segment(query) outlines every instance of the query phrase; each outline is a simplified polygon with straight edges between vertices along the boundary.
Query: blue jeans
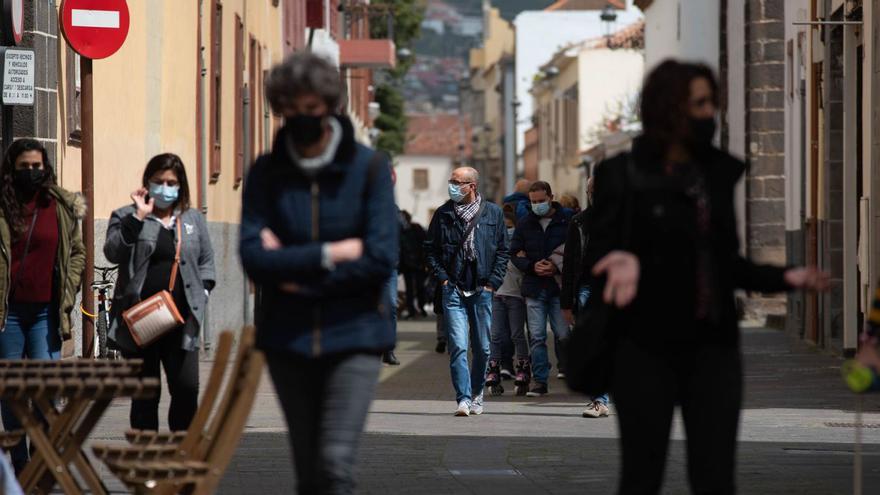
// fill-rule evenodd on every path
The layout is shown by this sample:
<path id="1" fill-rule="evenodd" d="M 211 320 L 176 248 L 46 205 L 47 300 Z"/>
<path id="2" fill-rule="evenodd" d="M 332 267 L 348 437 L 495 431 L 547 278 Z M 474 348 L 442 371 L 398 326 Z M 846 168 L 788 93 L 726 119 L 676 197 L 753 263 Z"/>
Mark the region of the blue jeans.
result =
<path id="1" fill-rule="evenodd" d="M 61 352 L 61 340 L 59 332 L 58 314 L 50 304 L 10 303 L 5 327 L 0 334 L 0 359 L 59 359 Z M 0 413 L 5 431 L 10 431 L 21 428 L 21 423 L 5 402 L 0 402 Z M 24 439 L 11 450 L 13 465 L 20 469 L 28 460 L 29 456 L 25 440 Z"/>
<path id="2" fill-rule="evenodd" d="M 567 340 L 570 328 L 562 315 L 559 296 L 550 296 L 543 290 L 537 298 L 526 298 L 528 327 L 530 334 L 530 344 L 532 371 L 536 382 L 546 385 L 549 377 L 550 367 L 547 345 L 547 327 L 548 321 L 557 340 Z"/>
<path id="3" fill-rule="evenodd" d="M 491 346 L 490 359 L 501 362 L 509 360 L 514 352 L 518 360 L 529 359 L 529 348 L 525 333 L 525 304 L 522 298 L 511 296 L 503 296 L 495 295 L 493 301 L 491 335 Z"/>
<path id="4" fill-rule="evenodd" d="M 591 294 L 591 288 L 588 286 L 582 286 L 578 289 L 577 298 L 577 312 L 579 312 L 585 308 Z M 608 402 L 608 394 L 604 394 L 599 396 L 591 398 L 592 400 L 597 401 L 607 406 Z"/>
<path id="5" fill-rule="evenodd" d="M 492 292 L 479 288 L 475 294 L 468 297 L 450 283 L 442 287 L 443 295 L 444 319 L 450 356 L 450 369 L 457 402 L 464 400 L 472 400 L 483 392 L 490 350 L 490 329 L 492 318 Z M 468 362 L 468 349 L 472 345 L 473 360 L 469 371 Z"/>
<path id="6" fill-rule="evenodd" d="M 398 299 L 398 272 L 395 268 L 392 273 L 390 278 L 386 284 L 388 299 L 389 297 L 389 308 L 393 331 L 396 336 L 397 330 L 397 321 Z"/>

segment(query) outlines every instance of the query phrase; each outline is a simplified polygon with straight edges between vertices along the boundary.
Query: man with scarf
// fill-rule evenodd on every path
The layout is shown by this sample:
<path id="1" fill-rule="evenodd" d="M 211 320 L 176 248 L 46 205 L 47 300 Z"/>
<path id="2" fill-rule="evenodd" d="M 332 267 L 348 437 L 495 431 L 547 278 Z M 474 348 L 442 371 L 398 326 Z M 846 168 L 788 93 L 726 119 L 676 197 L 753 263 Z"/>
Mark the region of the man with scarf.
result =
<path id="1" fill-rule="evenodd" d="M 430 225 L 425 250 L 428 263 L 441 285 L 444 320 L 449 348 L 451 377 L 456 394 L 456 416 L 480 415 L 483 411 L 483 392 L 490 349 L 490 334 L 493 292 L 502 284 L 509 256 L 502 210 L 496 205 L 485 201 L 478 192 L 479 173 L 471 167 L 461 167 L 452 172 L 448 187 L 450 199 L 435 212 Z M 474 361 L 468 367 L 468 352 L 470 345 Z"/>

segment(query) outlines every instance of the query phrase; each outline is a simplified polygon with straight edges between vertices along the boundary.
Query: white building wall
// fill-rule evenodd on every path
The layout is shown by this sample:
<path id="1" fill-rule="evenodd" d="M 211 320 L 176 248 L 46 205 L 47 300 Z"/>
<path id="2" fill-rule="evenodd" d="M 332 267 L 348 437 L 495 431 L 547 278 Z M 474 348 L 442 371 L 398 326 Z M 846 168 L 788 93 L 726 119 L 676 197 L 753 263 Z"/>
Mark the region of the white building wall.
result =
<path id="1" fill-rule="evenodd" d="M 802 135 L 802 128 L 806 123 L 806 102 L 800 92 L 800 80 L 807 75 L 801 70 L 807 67 L 802 65 L 800 59 L 807 63 L 808 53 L 809 28 L 802 26 L 795 26 L 792 22 L 809 20 L 809 0 L 789 0 L 785 13 L 786 64 L 785 75 L 785 175 L 786 231 L 802 230 L 802 205 L 805 176 L 803 162 L 806 144 Z M 798 46 L 798 33 L 804 33 L 804 46 Z M 791 53 L 787 52 L 790 45 Z"/>
<path id="2" fill-rule="evenodd" d="M 717 72 L 719 65 L 720 43 L 720 2 L 703 0 L 654 0 L 645 13 L 646 28 L 645 32 L 646 56 L 646 66 L 649 71 L 657 64 L 667 58 L 672 57 L 705 63 Z M 729 3 L 738 5 L 740 9 L 745 10 L 741 0 L 733 0 Z"/>
<path id="3" fill-rule="evenodd" d="M 409 155 L 397 156 L 395 169 L 397 176 L 395 191 L 398 208 L 410 212 L 414 221 L 427 228 L 431 218 L 431 212 L 448 200 L 447 185 L 453 166 L 452 158 L 441 156 Z M 415 190 L 414 173 L 415 169 L 424 169 L 428 171 L 428 188 L 424 190 Z"/>
<path id="4" fill-rule="evenodd" d="M 600 11 L 526 11 L 518 15 L 514 21 L 516 36 L 516 72 L 515 76 L 516 98 L 520 105 L 517 110 L 517 155 L 521 154 L 524 148 L 524 134 L 530 126 L 533 113 L 533 102 L 529 92 L 532 87 L 534 78 L 542 64 L 546 63 L 560 48 L 578 42 L 602 37 L 607 29 L 600 20 Z M 631 5 L 627 10 L 618 12 L 617 20 L 611 30 L 615 31 L 641 20 L 643 16 L 639 9 Z"/>
<path id="5" fill-rule="evenodd" d="M 600 143 L 592 142 L 590 133 L 608 117 L 615 113 L 620 103 L 626 104 L 628 100 L 637 100 L 643 82 L 645 61 L 643 53 L 637 50 L 629 50 L 587 49 L 579 54 L 578 68 L 579 72 L 579 113 L 580 151 Z"/>

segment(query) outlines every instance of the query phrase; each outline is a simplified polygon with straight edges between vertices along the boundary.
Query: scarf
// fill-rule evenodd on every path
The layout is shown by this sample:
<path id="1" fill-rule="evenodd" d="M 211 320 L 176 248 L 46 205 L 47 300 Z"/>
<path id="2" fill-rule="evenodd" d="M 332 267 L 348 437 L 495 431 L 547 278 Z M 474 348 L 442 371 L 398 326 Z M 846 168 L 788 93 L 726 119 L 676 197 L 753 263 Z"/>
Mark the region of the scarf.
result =
<path id="1" fill-rule="evenodd" d="M 464 223 L 466 228 L 474 218 L 479 210 L 482 199 L 478 193 L 476 200 L 470 203 L 464 204 L 463 203 L 455 204 L 454 208 L 456 214 Z M 471 261 L 476 260 L 476 253 L 474 245 L 475 231 L 477 229 L 472 229 L 468 236 L 464 241 L 462 246 L 466 260 Z"/>

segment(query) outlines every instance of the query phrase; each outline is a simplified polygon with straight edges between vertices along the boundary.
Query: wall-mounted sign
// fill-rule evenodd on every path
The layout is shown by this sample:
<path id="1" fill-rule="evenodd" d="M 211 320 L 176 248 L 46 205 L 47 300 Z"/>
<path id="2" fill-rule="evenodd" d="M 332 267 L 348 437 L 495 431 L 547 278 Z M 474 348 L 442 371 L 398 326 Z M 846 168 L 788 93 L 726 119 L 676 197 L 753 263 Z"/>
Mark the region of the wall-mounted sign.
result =
<path id="1" fill-rule="evenodd" d="M 121 48 L 128 34 L 130 23 L 129 11 L 125 0 L 64 0 L 61 6 L 59 15 L 63 34 L 71 48 L 84 57 L 91 59 L 101 59 L 109 57 Z"/>
<path id="2" fill-rule="evenodd" d="M 2 14 L 3 18 L 2 25 L 2 40 L 4 45 L 17 45 L 21 42 L 23 34 L 23 22 L 24 18 L 23 13 L 24 5 L 24 0 L 2 0 Z"/>
<path id="3" fill-rule="evenodd" d="M 2 90 L 2 105 L 19 105 L 30 106 L 34 105 L 35 91 L 34 85 L 35 77 L 35 59 L 34 50 L 2 47 L 0 51 L 0 62 L 2 66 L 3 83 Z"/>

